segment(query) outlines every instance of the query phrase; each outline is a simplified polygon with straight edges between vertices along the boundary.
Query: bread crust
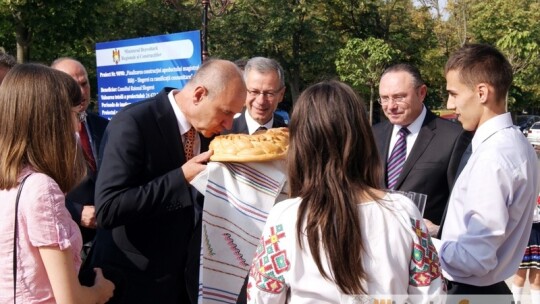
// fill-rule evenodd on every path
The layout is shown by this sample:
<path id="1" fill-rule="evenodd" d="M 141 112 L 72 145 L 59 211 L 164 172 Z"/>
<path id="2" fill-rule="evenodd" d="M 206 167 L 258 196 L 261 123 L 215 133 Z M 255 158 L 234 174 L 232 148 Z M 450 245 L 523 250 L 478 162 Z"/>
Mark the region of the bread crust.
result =
<path id="1" fill-rule="evenodd" d="M 287 153 L 289 138 L 288 128 L 274 128 L 263 132 L 258 132 L 252 135 L 242 134 L 230 134 L 217 136 L 210 142 L 209 149 L 213 150 L 214 154 L 210 158 L 211 161 L 227 162 L 262 162 L 280 159 L 284 159 Z"/>

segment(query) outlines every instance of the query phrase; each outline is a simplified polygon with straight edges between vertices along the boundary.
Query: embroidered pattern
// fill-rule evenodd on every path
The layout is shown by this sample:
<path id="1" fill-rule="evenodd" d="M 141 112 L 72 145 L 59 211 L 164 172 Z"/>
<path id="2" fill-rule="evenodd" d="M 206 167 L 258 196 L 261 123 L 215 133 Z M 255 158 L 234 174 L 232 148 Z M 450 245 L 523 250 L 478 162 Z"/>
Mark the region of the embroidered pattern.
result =
<path id="1" fill-rule="evenodd" d="M 227 168 L 236 181 L 245 184 L 262 193 L 265 193 L 273 197 L 277 196 L 281 190 L 281 184 L 277 181 L 268 176 L 261 172 L 254 169 L 247 165 L 240 163 L 224 163 Z"/>
<path id="2" fill-rule="evenodd" d="M 215 253 L 210 243 L 210 241 L 209 239 L 206 225 L 203 225 L 204 231 L 204 241 L 208 251 L 208 253 L 210 256 L 214 256 L 215 254 Z"/>
<path id="3" fill-rule="evenodd" d="M 264 291 L 271 293 L 281 293 L 285 288 L 285 284 L 283 274 L 289 270 L 290 264 L 286 256 L 286 251 L 280 248 L 279 241 L 285 237 L 282 225 L 278 225 L 270 228 L 270 235 L 266 238 L 263 236 L 257 249 L 256 256 L 254 260 L 254 264 L 251 271 L 251 275 L 255 280 L 256 287 Z"/>
<path id="4" fill-rule="evenodd" d="M 414 241 L 414 245 L 412 255 L 409 272 L 409 284 L 412 286 L 429 286 L 433 280 L 441 276 L 441 272 L 438 255 L 430 237 L 428 232 L 422 229 L 420 220 L 411 219 L 412 227 L 417 237 Z"/>
<path id="5" fill-rule="evenodd" d="M 246 263 L 246 261 L 237 246 L 234 242 L 230 233 L 223 233 L 223 236 L 229 247 L 233 253 L 239 263 L 239 265 L 245 267 L 249 266 L 250 265 Z"/>
<path id="6" fill-rule="evenodd" d="M 257 208 L 253 206 L 253 203 L 243 200 L 240 195 L 234 194 L 223 186 L 213 181 L 209 180 L 207 186 L 206 195 L 215 197 L 216 198 L 224 203 L 232 205 L 234 208 L 244 215 L 249 217 L 259 222 L 264 224 L 268 215 L 268 212 Z"/>

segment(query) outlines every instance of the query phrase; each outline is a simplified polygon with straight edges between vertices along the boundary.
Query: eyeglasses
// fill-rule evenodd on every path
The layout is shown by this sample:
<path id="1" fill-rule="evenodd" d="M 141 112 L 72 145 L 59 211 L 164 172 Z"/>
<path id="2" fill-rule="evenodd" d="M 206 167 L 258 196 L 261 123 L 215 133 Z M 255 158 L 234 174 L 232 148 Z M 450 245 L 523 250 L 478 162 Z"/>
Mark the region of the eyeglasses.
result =
<path id="1" fill-rule="evenodd" d="M 378 103 L 382 105 L 386 105 L 390 103 L 390 101 L 394 102 L 399 105 L 401 105 L 405 103 L 406 96 L 397 96 L 395 97 L 381 97 L 377 99 Z"/>
<path id="2" fill-rule="evenodd" d="M 257 90 L 247 90 L 248 93 L 250 97 L 255 98 L 256 98 L 260 95 L 269 99 L 272 99 L 276 97 L 277 95 L 283 88 L 280 88 L 276 90 L 261 91 Z"/>

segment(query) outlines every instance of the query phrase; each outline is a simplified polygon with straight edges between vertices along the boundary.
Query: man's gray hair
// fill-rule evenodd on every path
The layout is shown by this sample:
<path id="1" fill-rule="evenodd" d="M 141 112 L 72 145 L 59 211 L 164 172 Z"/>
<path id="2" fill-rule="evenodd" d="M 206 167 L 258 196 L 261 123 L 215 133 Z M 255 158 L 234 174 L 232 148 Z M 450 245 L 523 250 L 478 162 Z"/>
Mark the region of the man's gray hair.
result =
<path id="1" fill-rule="evenodd" d="M 246 80 L 247 75 L 250 70 L 254 70 L 260 73 L 265 73 L 273 71 L 277 73 L 280 83 L 280 88 L 283 88 L 285 85 L 284 71 L 280 64 L 275 60 L 270 58 L 262 57 L 252 57 L 246 64 L 244 68 L 244 80 Z"/>

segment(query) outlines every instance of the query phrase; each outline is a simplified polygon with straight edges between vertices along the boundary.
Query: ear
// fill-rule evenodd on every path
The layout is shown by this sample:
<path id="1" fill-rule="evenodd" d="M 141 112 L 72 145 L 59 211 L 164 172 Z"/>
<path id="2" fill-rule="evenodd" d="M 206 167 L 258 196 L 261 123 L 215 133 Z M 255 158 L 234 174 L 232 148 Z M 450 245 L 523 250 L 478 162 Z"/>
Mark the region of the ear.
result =
<path id="1" fill-rule="evenodd" d="M 279 96 L 280 98 L 278 103 L 281 103 L 284 99 L 284 94 L 286 90 L 286 86 L 285 88 L 284 86 L 279 94 Z"/>
<path id="2" fill-rule="evenodd" d="M 427 94 L 427 87 L 424 83 L 423 85 L 421 85 L 418 89 L 419 96 L 422 101 L 423 102 Z"/>
<path id="3" fill-rule="evenodd" d="M 203 86 L 198 86 L 194 89 L 193 94 L 193 101 L 195 105 L 199 104 L 207 94 L 207 89 Z"/>
<path id="4" fill-rule="evenodd" d="M 487 102 L 490 92 L 491 94 L 488 84 L 484 83 L 481 83 L 476 86 L 476 93 L 481 104 L 485 104 Z"/>

